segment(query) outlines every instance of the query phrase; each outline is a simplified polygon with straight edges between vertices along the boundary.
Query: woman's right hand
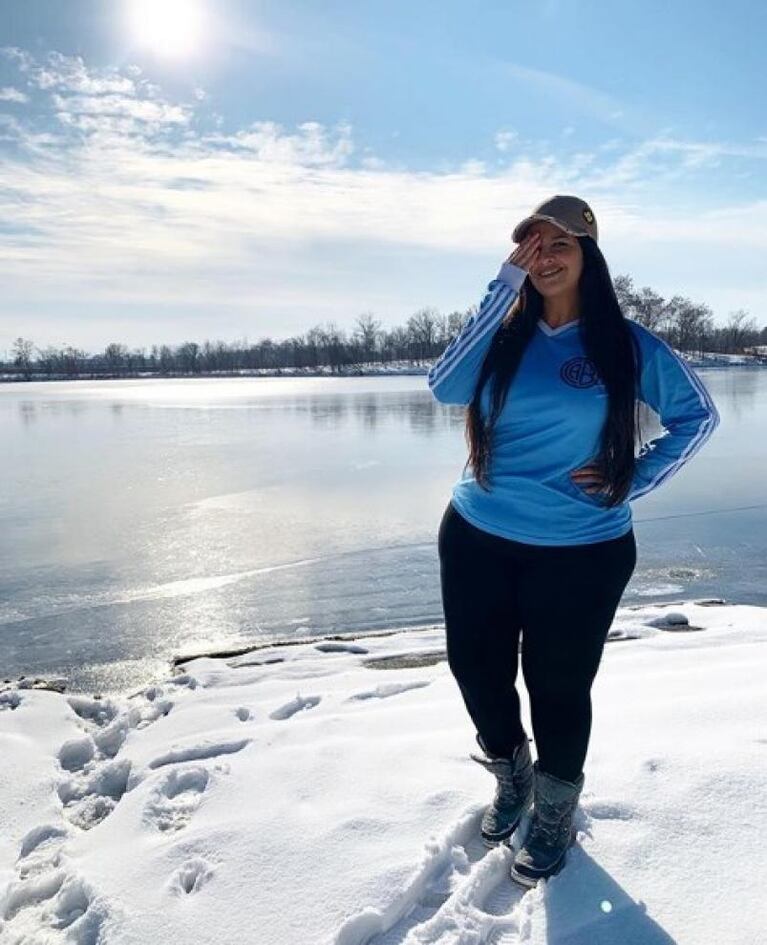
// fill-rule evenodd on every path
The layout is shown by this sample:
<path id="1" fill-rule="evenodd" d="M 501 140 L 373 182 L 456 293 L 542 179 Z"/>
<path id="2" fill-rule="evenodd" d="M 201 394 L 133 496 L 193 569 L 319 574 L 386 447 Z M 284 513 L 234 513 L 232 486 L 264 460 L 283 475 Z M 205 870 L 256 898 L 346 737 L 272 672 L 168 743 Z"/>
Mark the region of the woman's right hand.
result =
<path id="1" fill-rule="evenodd" d="M 540 235 L 536 233 L 526 236 L 505 261 L 511 263 L 528 272 L 537 259 L 540 249 Z"/>

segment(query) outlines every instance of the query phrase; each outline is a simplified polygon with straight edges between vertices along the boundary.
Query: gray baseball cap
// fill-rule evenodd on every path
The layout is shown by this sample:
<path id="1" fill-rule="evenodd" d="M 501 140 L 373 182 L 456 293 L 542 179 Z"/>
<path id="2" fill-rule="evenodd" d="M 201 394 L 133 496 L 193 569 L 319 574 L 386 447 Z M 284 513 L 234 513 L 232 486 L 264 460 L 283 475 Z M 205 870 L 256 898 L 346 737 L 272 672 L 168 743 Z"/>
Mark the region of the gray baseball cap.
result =
<path id="1" fill-rule="evenodd" d="M 596 219 L 592 210 L 585 201 L 575 196 L 557 195 L 546 200 L 537 207 L 532 214 L 517 224 L 512 233 L 513 242 L 521 242 L 531 224 L 537 221 L 547 221 L 559 227 L 574 236 L 589 236 L 597 242 L 598 235 Z"/>

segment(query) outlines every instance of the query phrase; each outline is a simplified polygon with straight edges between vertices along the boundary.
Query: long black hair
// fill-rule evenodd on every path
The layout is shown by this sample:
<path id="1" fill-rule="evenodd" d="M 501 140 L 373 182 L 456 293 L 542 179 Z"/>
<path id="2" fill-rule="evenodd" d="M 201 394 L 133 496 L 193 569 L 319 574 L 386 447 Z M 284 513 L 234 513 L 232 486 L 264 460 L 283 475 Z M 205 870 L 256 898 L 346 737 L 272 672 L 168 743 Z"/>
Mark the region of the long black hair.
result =
<path id="1" fill-rule="evenodd" d="M 594 461 L 601 473 L 607 490 L 602 496 L 605 507 L 616 506 L 624 500 L 631 486 L 635 463 L 635 447 L 641 440 L 636 404 L 637 381 L 641 370 L 641 351 L 620 307 L 606 261 L 600 249 L 590 236 L 577 237 L 583 253 L 583 266 L 579 282 L 580 318 L 578 327 L 587 356 L 593 363 L 608 393 L 608 413 L 602 430 L 598 454 Z M 523 354 L 544 311 L 543 298 L 527 278 L 496 333 L 483 363 L 473 397 L 467 409 L 465 434 L 469 450 L 467 465 L 472 467 L 475 480 L 487 491 L 493 427 L 504 405 Z M 482 417 L 480 405 L 483 388 L 490 379 L 491 383 L 491 413 L 485 421 Z"/>

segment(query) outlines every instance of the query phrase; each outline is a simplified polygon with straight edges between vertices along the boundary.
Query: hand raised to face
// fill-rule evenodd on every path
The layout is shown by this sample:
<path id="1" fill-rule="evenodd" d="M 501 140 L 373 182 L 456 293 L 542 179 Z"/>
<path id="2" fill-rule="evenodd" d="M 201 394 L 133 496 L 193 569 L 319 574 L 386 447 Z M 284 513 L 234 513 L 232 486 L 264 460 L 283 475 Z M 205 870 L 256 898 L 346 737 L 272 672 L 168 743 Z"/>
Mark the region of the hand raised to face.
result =
<path id="1" fill-rule="evenodd" d="M 540 234 L 534 233 L 525 237 L 518 246 L 516 246 L 509 256 L 506 261 L 515 265 L 524 270 L 529 272 L 537 260 L 540 249 Z"/>

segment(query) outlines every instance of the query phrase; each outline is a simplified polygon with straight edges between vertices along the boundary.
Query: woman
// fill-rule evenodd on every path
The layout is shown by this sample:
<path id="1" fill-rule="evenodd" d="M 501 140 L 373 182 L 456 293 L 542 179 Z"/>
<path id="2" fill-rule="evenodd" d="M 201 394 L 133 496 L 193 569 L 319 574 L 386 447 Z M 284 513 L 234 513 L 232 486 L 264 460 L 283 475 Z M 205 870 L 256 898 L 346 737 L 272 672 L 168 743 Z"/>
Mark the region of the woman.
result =
<path id="1" fill-rule="evenodd" d="M 583 768 L 591 729 L 590 691 L 615 611 L 637 562 L 630 503 L 665 482 L 700 449 L 720 420 L 701 380 L 658 335 L 623 317 L 597 237 L 597 222 L 588 204 L 573 196 L 555 196 L 541 204 L 513 230 L 514 248 L 479 307 L 428 373 L 429 387 L 440 402 L 467 406 L 466 431 L 470 455 L 442 519 L 438 540 L 449 665 L 471 716 L 483 754 L 471 756 L 497 777 L 497 794 L 482 818 L 481 835 L 489 846 L 509 839 L 532 802 L 530 829 L 512 865 L 512 878 L 527 886 L 558 871 L 575 836 L 572 821 L 584 780 Z M 532 763 L 515 685 L 520 637 L 523 668 L 538 759 Z M 666 433 L 641 447 L 636 401 L 647 403 L 660 417 Z"/>

